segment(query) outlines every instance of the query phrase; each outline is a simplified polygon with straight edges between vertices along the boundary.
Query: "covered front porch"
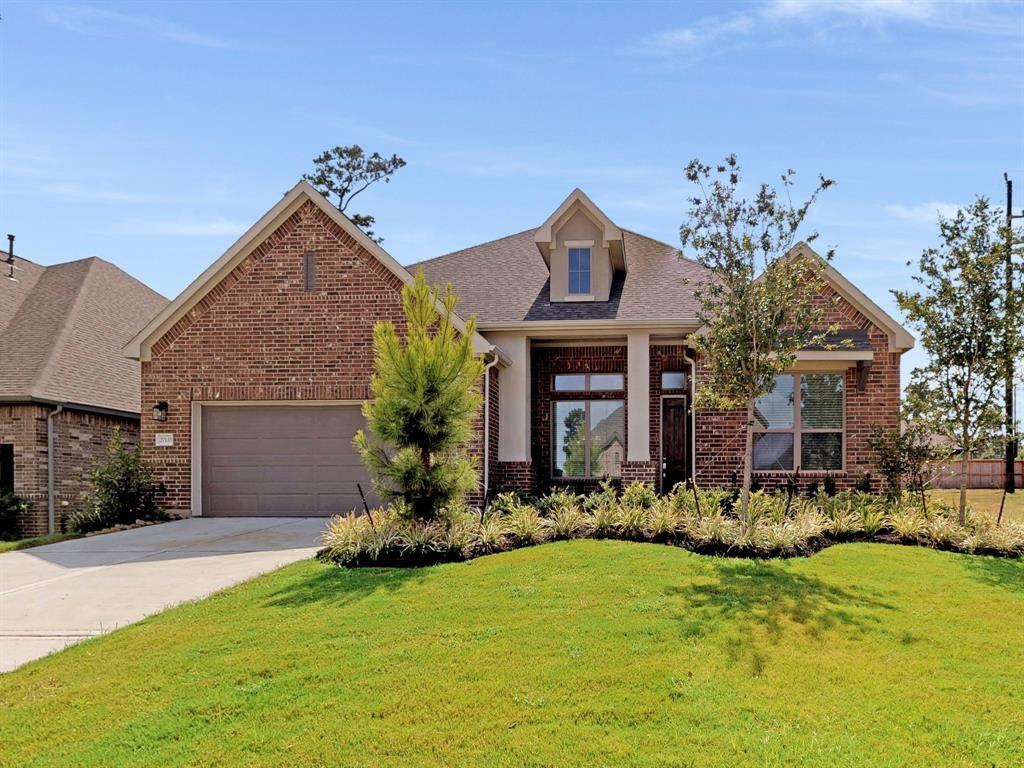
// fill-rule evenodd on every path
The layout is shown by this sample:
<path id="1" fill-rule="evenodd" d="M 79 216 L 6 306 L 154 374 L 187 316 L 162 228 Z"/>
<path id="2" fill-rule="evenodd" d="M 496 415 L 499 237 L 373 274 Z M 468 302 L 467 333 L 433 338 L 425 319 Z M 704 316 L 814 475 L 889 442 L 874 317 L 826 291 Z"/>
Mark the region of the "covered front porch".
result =
<path id="1" fill-rule="evenodd" d="M 590 333 L 488 334 L 511 361 L 498 375 L 497 454 L 490 466 L 490 494 L 509 490 L 538 495 L 560 487 L 589 492 L 607 478 L 626 484 L 639 479 L 664 492 L 694 476 L 701 485 L 734 486 L 744 447 L 745 423 L 742 411 L 693 411 L 693 395 L 701 376 L 700 359 L 688 340 L 689 332 L 667 332 L 644 328 L 613 335 L 596 329 Z M 861 414 L 882 424 L 889 415 L 877 409 L 877 400 L 866 392 L 869 379 L 889 385 L 889 364 L 872 368 L 873 362 L 885 362 L 889 354 L 875 351 L 858 335 L 858 347 L 801 352 L 793 374 L 788 374 L 790 410 L 796 408 L 795 422 L 775 415 L 772 397 L 788 397 L 784 391 L 765 398 L 766 420 L 755 439 L 760 463 L 755 468 L 759 482 L 767 486 L 782 484 L 797 471 L 808 481 L 829 474 L 847 486 L 870 459 L 865 445 L 870 424 Z M 829 383 L 828 387 L 812 387 L 828 395 L 817 410 L 815 434 L 800 428 L 801 398 L 795 398 L 792 382 Z M 847 423 L 852 412 L 858 416 L 852 425 Z"/>
<path id="2" fill-rule="evenodd" d="M 499 372 L 498 457 L 492 468 L 493 491 L 512 489 L 538 494 L 560 486 L 590 491 L 606 478 L 629 483 L 637 479 L 667 490 L 693 473 L 693 419 L 690 407 L 694 374 L 694 357 L 682 334 L 657 334 L 645 329 L 618 336 L 516 335 L 494 340 L 513 362 Z"/>

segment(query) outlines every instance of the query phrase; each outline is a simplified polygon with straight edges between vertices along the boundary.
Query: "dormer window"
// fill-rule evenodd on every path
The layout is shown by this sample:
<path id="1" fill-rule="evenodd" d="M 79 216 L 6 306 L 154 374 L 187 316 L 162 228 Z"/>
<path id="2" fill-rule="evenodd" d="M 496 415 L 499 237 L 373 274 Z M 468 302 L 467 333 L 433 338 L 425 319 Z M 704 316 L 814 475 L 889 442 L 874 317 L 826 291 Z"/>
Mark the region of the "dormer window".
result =
<path id="1" fill-rule="evenodd" d="M 572 295 L 591 295 L 591 247 L 569 247 L 568 252 L 568 293 Z"/>

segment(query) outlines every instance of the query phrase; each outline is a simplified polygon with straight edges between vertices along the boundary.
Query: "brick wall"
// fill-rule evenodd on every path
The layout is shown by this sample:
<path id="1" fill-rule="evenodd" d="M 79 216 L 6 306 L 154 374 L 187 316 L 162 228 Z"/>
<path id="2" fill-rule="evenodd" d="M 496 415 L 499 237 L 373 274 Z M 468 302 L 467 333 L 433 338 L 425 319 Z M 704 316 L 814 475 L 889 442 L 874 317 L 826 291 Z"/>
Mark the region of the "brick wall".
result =
<path id="1" fill-rule="evenodd" d="M 56 522 L 58 530 L 62 529 L 67 515 L 81 505 L 89 490 L 87 474 L 99 462 L 105 458 L 108 444 L 116 429 L 120 428 L 127 444 L 137 445 L 139 428 L 136 419 L 88 413 L 69 409 L 54 416 L 54 489 Z M 15 478 L 15 493 L 29 503 L 31 509 L 21 520 L 19 534 L 29 536 L 48 532 L 47 415 L 53 410 L 50 406 L 26 405 L 0 406 L 0 442 L 14 444 Z"/>
<path id="2" fill-rule="evenodd" d="M 14 445 L 14 492 L 29 504 L 30 510 L 23 518 L 18 532 L 23 535 L 34 535 L 47 532 L 47 415 L 52 408 L 29 404 L 25 405 L 0 405 L 0 442 Z"/>
<path id="3" fill-rule="evenodd" d="M 868 445 L 872 424 L 893 430 L 899 426 L 900 388 L 900 354 L 888 352 L 888 336 L 850 304 L 836 295 L 829 287 L 818 300 L 825 311 L 827 324 L 836 323 L 843 329 L 862 329 L 866 331 L 873 351 L 873 357 L 864 390 L 858 391 L 856 368 L 846 368 L 844 375 L 845 401 L 845 471 L 832 473 L 839 489 L 852 488 L 858 475 L 865 472 L 872 473 L 872 490 L 879 491 L 883 482 L 874 465 L 874 456 Z M 741 465 L 745 438 L 744 415 L 740 410 L 730 412 L 704 410 L 695 412 L 696 474 L 698 483 L 705 486 L 733 486 Z M 787 473 L 755 473 L 755 479 L 764 487 L 784 487 L 787 481 Z M 820 479 L 824 473 L 802 473 L 801 487 Z M 698 385 L 702 375 L 702 365 L 698 359 Z"/>
<path id="4" fill-rule="evenodd" d="M 405 326 L 400 294 L 403 282 L 363 248 L 313 203 L 306 202 L 234 269 L 152 347 L 152 359 L 142 365 L 142 441 L 144 453 L 167 488 L 163 506 L 187 514 L 191 505 L 190 447 L 191 441 L 191 402 L 207 400 L 236 401 L 361 401 L 370 397 L 369 382 L 373 367 L 372 332 L 375 321 L 392 321 L 401 333 Z M 308 250 L 316 253 L 316 285 L 313 291 L 305 291 L 304 255 Z M 154 422 L 149 412 L 153 403 L 163 400 L 170 404 L 166 422 Z M 174 447 L 154 447 L 155 433 L 173 433 Z M 473 454 L 480 456 L 483 447 L 476 443 Z"/>

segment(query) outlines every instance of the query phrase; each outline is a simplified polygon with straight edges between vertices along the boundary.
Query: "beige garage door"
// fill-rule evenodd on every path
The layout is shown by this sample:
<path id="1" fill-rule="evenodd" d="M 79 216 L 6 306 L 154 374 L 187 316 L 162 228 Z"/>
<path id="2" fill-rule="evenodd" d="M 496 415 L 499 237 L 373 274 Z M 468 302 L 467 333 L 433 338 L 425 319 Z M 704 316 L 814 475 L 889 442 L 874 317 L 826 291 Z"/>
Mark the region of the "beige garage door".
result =
<path id="1" fill-rule="evenodd" d="M 320 406 L 262 405 L 258 406 L 203 406 L 201 415 L 202 511 L 203 516 L 327 516 L 363 508 L 356 483 L 361 483 L 371 507 L 378 503 L 366 470 L 351 442 L 356 430 L 364 424 L 358 405 Z"/>

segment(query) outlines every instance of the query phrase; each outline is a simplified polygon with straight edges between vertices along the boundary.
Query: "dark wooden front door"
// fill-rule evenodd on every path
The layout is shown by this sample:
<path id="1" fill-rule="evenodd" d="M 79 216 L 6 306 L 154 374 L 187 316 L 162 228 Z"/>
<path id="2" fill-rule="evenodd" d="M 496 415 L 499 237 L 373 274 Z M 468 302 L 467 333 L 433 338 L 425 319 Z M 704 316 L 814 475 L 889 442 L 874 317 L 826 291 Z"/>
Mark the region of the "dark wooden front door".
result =
<path id="1" fill-rule="evenodd" d="M 662 492 L 669 492 L 676 483 L 684 481 L 689 477 L 689 441 L 687 429 L 688 421 L 687 398 L 683 397 L 665 398 L 662 402 L 661 438 L 662 452 Z"/>

